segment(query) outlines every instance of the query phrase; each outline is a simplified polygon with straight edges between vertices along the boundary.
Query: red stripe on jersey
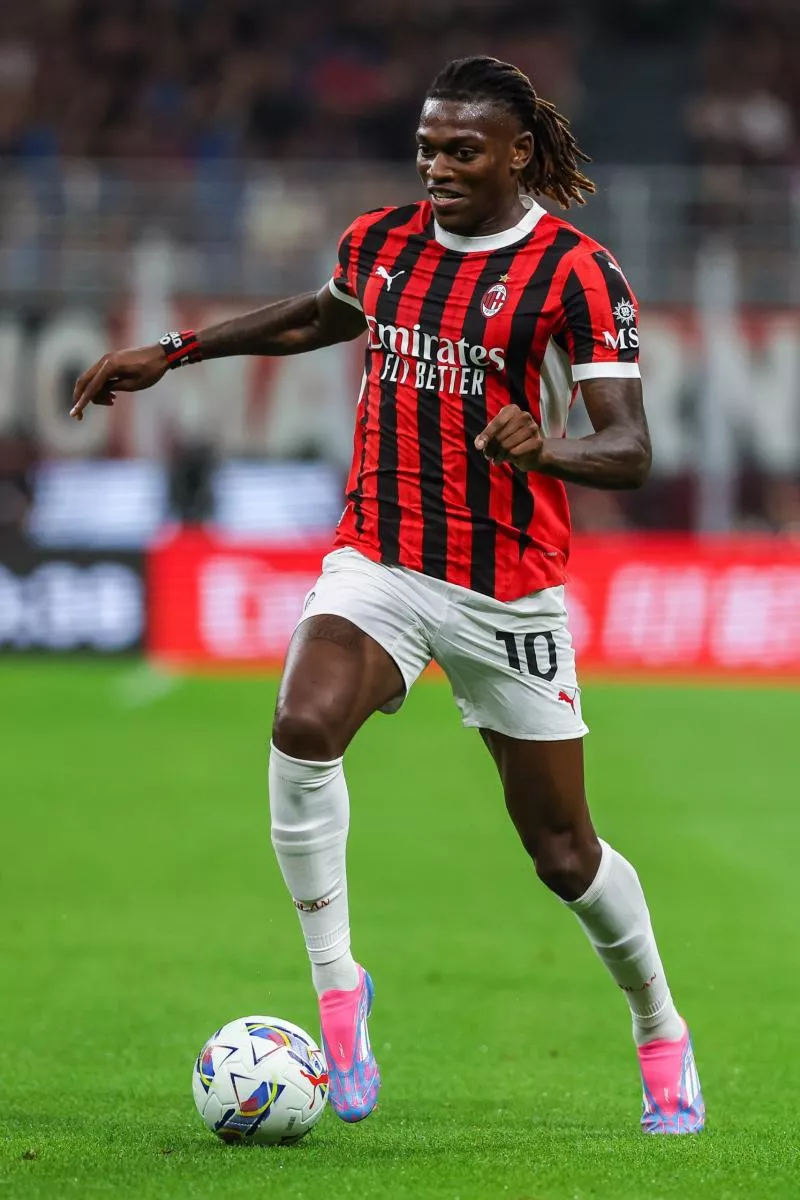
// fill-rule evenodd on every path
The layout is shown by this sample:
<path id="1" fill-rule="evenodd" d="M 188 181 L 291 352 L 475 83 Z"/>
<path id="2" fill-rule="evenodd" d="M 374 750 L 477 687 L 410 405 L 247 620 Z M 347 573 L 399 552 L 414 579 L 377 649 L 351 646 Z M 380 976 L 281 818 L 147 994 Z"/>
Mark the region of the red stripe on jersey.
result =
<path id="1" fill-rule="evenodd" d="M 564 484 L 559 480 L 536 473 L 529 478 L 535 504 L 536 518 L 530 529 L 531 537 L 543 555 L 554 557 L 554 548 L 560 548 L 568 543 L 571 526 L 568 502 Z M 541 388 L 541 366 L 554 331 L 551 322 L 541 322 L 537 324 L 526 369 L 525 388 L 531 402 L 531 409 L 540 424 L 542 419 Z M 570 271 L 571 255 L 566 253 L 559 261 L 550 281 L 543 306 L 546 311 L 557 310 L 561 294 Z M 570 407 L 575 389 L 565 402 Z"/>
<path id="2" fill-rule="evenodd" d="M 541 364 L 551 340 L 578 353 L 594 350 L 594 332 L 576 262 L 605 252 L 560 219 L 543 215 L 531 233 L 501 250 L 459 252 L 443 248 L 434 236 L 429 204 L 385 211 L 365 225 L 353 262 L 355 235 L 346 249 L 349 282 L 361 301 L 369 328 L 365 381 L 348 490 L 349 503 L 337 534 L 337 545 L 353 545 L 373 560 L 395 563 L 505 601 L 563 581 L 568 552 L 569 522 L 565 491 L 560 481 L 487 462 L 474 446 L 474 438 L 506 404 L 515 403 L 542 419 Z M 551 421 L 565 414 L 570 398 L 569 382 L 557 369 L 550 374 L 547 411 Z M 608 313 L 610 300 L 594 306 Z M 595 263 L 602 276 L 608 265 Z"/>
<path id="3" fill-rule="evenodd" d="M 421 452 L 419 434 L 417 373 L 421 368 L 418 362 L 410 361 L 407 379 L 398 381 L 395 388 L 398 487 L 397 496 L 400 518 L 398 530 L 398 551 L 403 563 L 412 570 L 423 571 L 424 520 L 422 516 L 421 493 Z M 417 265 L 416 271 L 425 281 L 425 290 L 410 296 L 405 288 L 397 307 L 396 322 L 413 333 L 419 323 L 426 297 L 446 252 L 438 243 L 432 243 L 426 263 Z"/>
<path id="4" fill-rule="evenodd" d="M 579 282 L 586 301 L 594 346 L 602 345 L 604 330 L 611 330 L 614 324 L 610 304 L 606 293 L 605 302 L 596 293 L 598 266 L 589 255 L 577 256 L 573 264 L 573 270 Z"/>
<path id="5" fill-rule="evenodd" d="M 562 329 L 558 331 L 558 335 L 563 344 L 570 362 L 573 365 L 576 361 L 576 346 L 575 337 L 571 325 L 565 325 Z"/>
<path id="6" fill-rule="evenodd" d="M 354 223 L 341 240 L 339 247 L 339 260 L 333 277 L 336 284 L 347 294 L 358 299 L 354 281 L 357 275 L 357 265 L 359 252 L 369 226 L 364 223 Z"/>
<path id="7" fill-rule="evenodd" d="M 472 344 L 503 347 L 506 357 L 503 371 L 487 370 L 485 394 L 481 408 L 474 400 L 465 401 L 464 414 L 467 427 L 467 497 L 472 527 L 472 551 L 464 586 L 493 595 L 503 579 L 519 575 L 518 539 L 510 531 L 518 526 L 518 514 L 523 512 L 525 526 L 534 512 L 527 476 L 509 469 L 492 467 L 474 447 L 474 438 L 504 406 L 514 401 L 526 407 L 523 382 L 525 366 L 533 328 L 542 308 L 538 276 L 541 264 L 558 237 L 560 226 L 542 218 L 534 236 L 482 257 L 485 266 L 464 327 L 466 339 Z"/>
<path id="8" fill-rule="evenodd" d="M 490 486 L 489 510 L 492 520 L 504 531 L 514 526 L 514 474 L 518 475 L 523 487 L 528 488 L 528 479 L 508 464 L 490 464 Z M 502 582 L 518 571 L 520 557 L 516 538 L 502 534 L 495 537 L 493 570 L 494 574 L 494 590 L 502 586 Z M 487 393 L 487 403 L 493 415 L 509 403 L 507 383 L 498 377 L 492 377 L 488 380 Z M 477 582 L 478 563 L 476 559 L 474 573 Z"/>
<path id="9" fill-rule="evenodd" d="M 375 266 L 370 285 L 373 292 L 372 308 L 380 307 L 381 323 L 396 330 L 395 352 L 376 356 L 379 362 L 373 374 L 373 384 L 379 396 L 378 407 L 380 427 L 376 475 L 377 535 L 383 561 L 404 563 L 401 522 L 405 515 L 408 535 L 416 527 L 424 543 L 424 523 L 416 515 L 419 510 L 418 482 L 421 470 L 420 453 L 416 433 L 410 421 L 415 408 L 398 394 L 398 390 L 410 388 L 410 396 L 414 395 L 413 378 L 414 364 L 412 355 L 413 331 L 404 318 L 422 307 L 423 300 L 409 303 L 407 287 L 424 273 L 419 261 L 430 248 L 422 238 L 409 237 L 404 228 L 391 241 L 399 250 L 386 246 Z M 407 512 L 403 509 L 399 496 L 402 481 L 405 499 L 414 506 Z M 404 426 L 402 439 L 397 425 L 401 420 Z M 418 213 L 410 228 L 416 229 Z"/>
<path id="10" fill-rule="evenodd" d="M 514 355 L 512 332 L 520 320 L 520 312 L 530 280 L 549 242 L 545 240 L 533 253 L 530 247 L 524 257 L 519 257 L 519 244 L 508 248 L 498 269 L 498 278 L 502 278 L 507 289 L 507 298 L 503 307 L 485 320 L 485 337 L 507 347 L 505 371 L 499 373 L 487 372 L 484 423 L 488 423 L 507 405 L 517 400 L 510 391 L 513 372 L 509 376 L 509 364 L 513 367 Z M 501 529 L 513 526 L 514 490 L 514 470 L 508 464 L 496 465 L 488 463 L 488 492 L 485 502 L 491 522 L 491 532 L 476 530 L 473 545 L 469 587 L 495 590 L 499 581 L 518 568 L 519 558 L 515 540 L 498 533 L 498 525 Z M 519 329 L 519 342 L 527 347 L 529 331 Z M 526 327 L 530 320 L 526 313 L 522 318 Z M 491 536 L 491 562 L 488 554 Z M 494 254 L 492 260 L 500 258 L 500 254 Z"/>
<path id="11" fill-rule="evenodd" d="M 581 353 L 580 337 L 577 346 L 578 362 L 635 362 L 638 357 L 638 339 L 636 349 L 630 346 L 624 336 L 621 343 L 618 337 L 637 323 L 638 304 L 625 278 L 607 253 L 601 250 L 593 252 L 575 255 L 572 264 L 572 273 L 580 288 L 581 311 L 585 313 L 591 330 L 591 354 Z M 571 306 L 567 304 L 567 324 L 570 324 Z M 573 294 L 573 302 L 579 298 Z"/>
<path id="12" fill-rule="evenodd" d="M 359 260 L 361 252 L 367 242 L 381 232 L 381 226 L 388 220 L 390 225 L 396 223 L 397 208 L 384 207 L 363 215 L 351 224 L 339 240 L 337 261 L 333 274 L 333 281 L 342 292 L 356 299 L 361 299 L 358 286 Z"/>
<path id="13" fill-rule="evenodd" d="M 366 436 L 365 429 L 368 418 L 367 387 L 367 382 L 369 367 L 365 364 L 356 412 L 353 458 L 346 482 L 345 493 L 349 502 L 357 507 L 366 451 Z M 354 532 L 360 532 L 358 509 L 354 507 L 353 514 Z"/>
<path id="14" fill-rule="evenodd" d="M 355 507 L 351 515 L 354 523 L 354 532 L 360 533 L 361 520 L 360 507 L 365 456 L 368 443 L 366 431 L 370 416 L 366 383 L 369 373 L 369 351 L 367 351 L 364 375 L 357 408 L 354 444 L 354 453 L 346 485 L 346 496 Z M 340 241 L 338 262 L 333 276 L 334 282 L 348 294 L 358 299 L 356 287 L 360 251 L 371 223 L 362 217 L 353 222 Z"/>
<path id="15" fill-rule="evenodd" d="M 507 400 L 531 411 L 535 420 L 540 421 L 540 366 L 552 326 L 551 304 L 554 293 L 553 280 L 564 272 L 564 261 L 579 242 L 578 235 L 562 222 L 553 218 L 543 218 L 540 225 L 535 254 L 532 246 L 528 253 L 525 285 L 516 307 L 508 336 L 509 346 L 507 373 L 509 396 Z M 548 504 L 553 495 L 551 488 L 540 488 L 542 477 L 533 472 L 525 474 L 508 467 L 506 477 L 510 506 L 508 523 L 517 533 L 516 538 L 504 537 L 498 549 L 497 577 L 501 587 L 518 577 L 525 553 L 551 558 L 554 547 L 560 548 L 564 545 L 567 516 L 566 495 L 560 482 L 561 498 L 556 507 L 554 525 L 563 532 L 551 540 Z M 548 562 L 546 569 L 551 570 L 554 562 Z"/>
<path id="16" fill-rule="evenodd" d="M 480 389 L 485 391 L 488 373 L 481 380 L 471 368 L 468 375 L 459 373 L 460 388 L 448 400 L 448 412 L 452 412 L 452 422 L 443 430 L 442 451 L 445 485 L 443 496 L 449 511 L 447 547 L 447 581 L 471 589 L 475 520 L 474 492 L 489 492 L 489 464 L 474 447 L 474 438 L 486 422 L 486 411 L 480 400 Z M 460 272 L 452 293 L 452 330 L 448 335 L 456 346 L 461 340 L 470 345 L 483 345 L 482 322 L 476 323 L 476 307 L 490 284 L 498 281 L 502 268 L 487 270 L 488 254 L 467 255 L 469 270 Z"/>
<path id="17" fill-rule="evenodd" d="M 537 321 L 533 333 L 531 347 L 526 366 L 525 379 L 525 393 L 536 421 L 541 423 L 541 366 L 553 333 L 552 323 L 548 321 Z M 546 286 L 542 303 L 542 311 L 552 311 L 556 308 L 566 280 L 569 274 L 569 254 L 561 257 L 555 270 Z"/>
<path id="18" fill-rule="evenodd" d="M 369 544 L 377 543 L 380 533 L 378 492 L 379 488 L 381 450 L 386 446 L 380 378 L 383 357 L 371 352 L 369 339 L 365 356 L 365 375 L 357 427 L 356 443 L 347 492 L 354 509 L 345 513 L 344 524 L 352 525 L 351 534 Z M 363 306 L 369 307 L 369 289 L 376 285 L 375 266 L 391 263 L 390 274 L 395 272 L 395 264 L 408 244 L 408 237 L 419 225 L 419 216 L 417 206 L 408 206 L 403 209 L 385 209 L 369 215 L 372 219 L 363 222 L 363 230 L 355 256 L 351 257 L 349 279 Z"/>
<path id="19" fill-rule="evenodd" d="M 425 330 L 430 341 L 419 346 L 422 352 L 415 398 L 416 427 L 420 453 L 418 503 L 422 518 L 422 571 L 441 580 L 447 578 L 449 519 L 452 513 L 445 500 L 448 484 L 445 467 L 445 442 L 447 438 L 458 438 L 458 413 L 453 402 L 453 380 L 458 371 L 456 350 L 453 323 L 453 314 L 458 308 L 457 285 L 462 273 L 471 269 L 465 257 L 446 252 L 439 258 L 436 269 L 425 278 L 420 273 L 420 287 L 424 289 L 424 298 L 419 313 L 420 335 Z"/>
<path id="20" fill-rule="evenodd" d="M 442 360 L 423 367 L 431 409 L 431 422 L 436 422 L 437 443 L 428 452 L 437 456 L 431 488 L 437 488 L 429 506 L 441 504 L 442 510 L 439 516 L 442 526 L 441 545 L 433 545 L 434 553 L 440 557 L 438 567 L 441 578 L 470 588 L 469 568 L 472 552 L 472 523 L 466 500 L 469 457 L 465 411 L 467 405 L 476 403 L 468 394 L 475 387 L 476 373 L 467 358 L 467 344 L 471 341 L 467 322 L 486 263 L 485 255 L 456 255 L 449 253 L 447 260 L 447 279 L 434 282 L 429 297 L 432 321 L 438 320 L 437 334 Z M 478 378 L 480 386 L 485 387 L 485 378 Z M 441 296 L 446 294 L 446 303 L 441 304 Z M 437 282 L 447 292 L 437 290 Z"/>

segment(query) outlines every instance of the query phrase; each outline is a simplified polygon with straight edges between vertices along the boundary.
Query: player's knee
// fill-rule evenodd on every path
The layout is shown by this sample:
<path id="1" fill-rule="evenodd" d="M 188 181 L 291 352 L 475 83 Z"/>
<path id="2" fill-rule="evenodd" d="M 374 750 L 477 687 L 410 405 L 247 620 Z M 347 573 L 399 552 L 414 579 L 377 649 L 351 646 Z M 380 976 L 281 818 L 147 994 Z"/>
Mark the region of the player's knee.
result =
<path id="1" fill-rule="evenodd" d="M 588 837 L 571 828 L 556 831 L 550 830 L 541 832 L 531 846 L 526 846 L 533 859 L 538 876 L 546 886 L 563 900 L 574 901 L 586 892 L 597 872 L 601 852 L 596 837 Z"/>
<path id="2" fill-rule="evenodd" d="M 282 752 L 295 758 L 324 762 L 340 757 L 343 752 L 340 736 L 334 722 L 322 711 L 315 707 L 297 707 L 289 705 L 279 707 L 274 718 L 272 734 L 273 744 Z"/>

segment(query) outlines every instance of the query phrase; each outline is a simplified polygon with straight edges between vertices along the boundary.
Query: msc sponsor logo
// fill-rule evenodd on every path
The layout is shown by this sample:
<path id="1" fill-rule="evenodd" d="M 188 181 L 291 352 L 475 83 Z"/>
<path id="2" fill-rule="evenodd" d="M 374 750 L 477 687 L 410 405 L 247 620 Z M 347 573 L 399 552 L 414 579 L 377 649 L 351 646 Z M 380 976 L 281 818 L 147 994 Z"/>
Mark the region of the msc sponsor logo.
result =
<path id="1" fill-rule="evenodd" d="M 633 300 L 623 298 L 613 307 L 613 316 L 617 328 L 615 332 L 607 331 L 602 332 L 604 343 L 607 348 L 615 351 L 634 350 L 638 349 L 640 343 L 637 322 L 637 310 Z"/>
<path id="2" fill-rule="evenodd" d="M 629 329 L 624 328 L 615 333 L 608 331 L 603 331 L 603 337 L 605 345 L 609 349 L 618 351 L 639 348 L 639 332 L 637 326 Z"/>
<path id="3" fill-rule="evenodd" d="M 621 299 L 614 308 L 613 313 L 614 318 L 617 325 L 631 326 L 635 323 L 637 315 L 637 311 L 634 304 L 631 300 Z"/>

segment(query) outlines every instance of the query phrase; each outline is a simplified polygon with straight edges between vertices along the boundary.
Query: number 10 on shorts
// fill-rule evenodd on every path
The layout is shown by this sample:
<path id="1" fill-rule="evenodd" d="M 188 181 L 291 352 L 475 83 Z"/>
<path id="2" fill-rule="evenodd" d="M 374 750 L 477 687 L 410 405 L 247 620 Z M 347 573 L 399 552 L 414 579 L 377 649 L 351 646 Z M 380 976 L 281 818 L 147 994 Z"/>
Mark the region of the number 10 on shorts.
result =
<path id="1" fill-rule="evenodd" d="M 550 682 L 557 673 L 557 659 L 555 642 L 552 632 L 530 632 L 522 636 L 514 633 L 497 631 L 495 635 L 497 641 L 504 644 L 510 667 L 520 673 L 523 671 L 520 649 L 522 649 L 529 673 Z M 543 667 L 546 659 L 547 666 Z"/>

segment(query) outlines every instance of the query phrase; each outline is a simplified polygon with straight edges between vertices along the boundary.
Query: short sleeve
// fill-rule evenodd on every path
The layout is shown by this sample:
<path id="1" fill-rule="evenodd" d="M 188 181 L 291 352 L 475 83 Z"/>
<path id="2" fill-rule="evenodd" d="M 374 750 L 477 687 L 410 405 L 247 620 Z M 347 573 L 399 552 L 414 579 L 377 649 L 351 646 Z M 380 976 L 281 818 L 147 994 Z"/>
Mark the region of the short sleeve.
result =
<path id="1" fill-rule="evenodd" d="M 566 280 L 561 297 L 563 311 L 561 332 L 572 366 L 572 376 L 576 384 L 588 379 L 607 377 L 639 377 L 639 349 L 638 302 L 619 266 L 605 250 L 599 250 L 576 257 Z"/>
<path id="2" fill-rule="evenodd" d="M 361 217 L 345 231 L 339 242 L 337 262 L 332 277 L 329 282 L 329 290 L 334 297 L 362 311 L 362 305 L 358 297 L 356 287 L 356 247 L 360 232 Z"/>

